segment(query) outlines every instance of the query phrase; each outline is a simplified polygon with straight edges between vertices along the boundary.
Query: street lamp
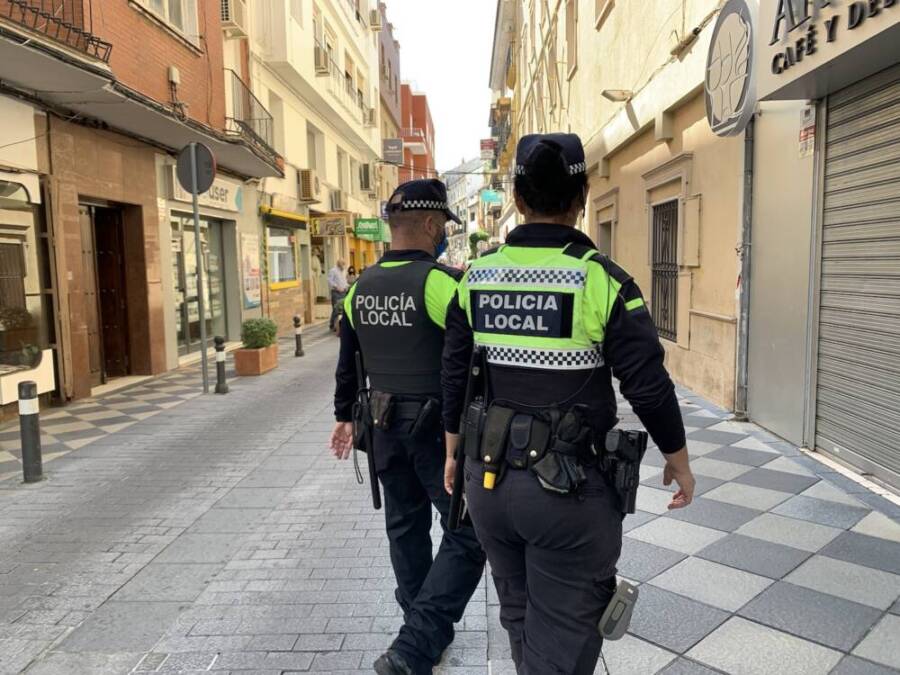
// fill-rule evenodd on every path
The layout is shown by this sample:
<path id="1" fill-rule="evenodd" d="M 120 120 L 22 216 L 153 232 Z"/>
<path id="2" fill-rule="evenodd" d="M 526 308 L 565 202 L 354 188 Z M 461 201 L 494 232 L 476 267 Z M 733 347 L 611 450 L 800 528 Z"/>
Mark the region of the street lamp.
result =
<path id="1" fill-rule="evenodd" d="M 608 100 L 614 102 L 628 102 L 633 98 L 634 94 L 633 90 L 615 89 L 606 89 L 601 92 L 602 96 Z"/>

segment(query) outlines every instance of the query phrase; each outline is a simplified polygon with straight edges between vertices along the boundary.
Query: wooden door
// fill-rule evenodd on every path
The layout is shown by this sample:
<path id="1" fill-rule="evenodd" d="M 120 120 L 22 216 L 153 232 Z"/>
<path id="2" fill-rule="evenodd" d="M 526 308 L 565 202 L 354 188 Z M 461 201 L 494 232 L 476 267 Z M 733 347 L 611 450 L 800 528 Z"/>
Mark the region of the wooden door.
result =
<path id="1" fill-rule="evenodd" d="M 79 213 L 81 228 L 82 258 L 82 270 L 83 274 L 82 283 L 84 302 L 84 314 L 88 340 L 90 378 L 92 387 L 101 384 L 103 380 L 102 349 L 97 291 L 96 259 L 94 241 L 93 208 L 86 206 L 79 206 Z"/>
<path id="2" fill-rule="evenodd" d="M 95 212 L 95 246 L 97 265 L 97 283 L 101 324 L 104 379 L 127 375 L 129 371 L 128 356 L 128 333 L 124 265 L 124 235 L 121 211 L 117 209 L 97 208 Z"/>

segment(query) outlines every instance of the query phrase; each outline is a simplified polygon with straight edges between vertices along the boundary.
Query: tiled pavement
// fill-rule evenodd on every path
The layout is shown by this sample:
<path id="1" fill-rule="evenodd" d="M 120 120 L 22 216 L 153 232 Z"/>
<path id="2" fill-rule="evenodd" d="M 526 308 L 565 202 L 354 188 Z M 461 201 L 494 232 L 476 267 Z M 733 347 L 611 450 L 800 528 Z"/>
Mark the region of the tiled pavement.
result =
<path id="1" fill-rule="evenodd" d="M 241 672 L 364 673 L 399 624 L 381 514 L 371 512 L 366 489 L 356 485 L 351 466 L 333 461 L 323 449 L 331 425 L 329 401 L 335 340 L 309 346 L 306 359 L 287 359 L 269 376 L 240 382 L 227 397 L 197 397 L 104 437 L 49 464 L 46 482 L 26 487 L 11 479 L 0 483 L 0 672 L 58 673 Z M 725 421 L 726 414 L 683 390 L 681 394 L 700 495 L 689 509 L 668 514 L 659 453 L 647 453 L 637 514 L 628 518 L 619 574 L 641 584 L 641 595 L 629 636 L 604 648 L 612 674 L 689 673 L 879 674 L 900 672 L 900 508 L 750 426 Z M 513 673 L 491 584 L 479 588 L 438 673 Z"/>
<path id="2" fill-rule="evenodd" d="M 48 462 L 100 439 L 200 395 L 201 387 L 200 364 L 194 364 L 102 397 L 84 399 L 64 407 L 52 407 L 41 411 L 41 438 L 43 461 Z M 20 436 L 17 421 L 0 427 L 0 480 L 21 473 L 21 457 Z M 323 325 L 308 330 L 305 347 L 330 338 Z M 293 357 L 294 338 L 280 340 L 280 355 L 282 359 Z M 230 359 L 225 377 L 233 383 L 235 375 Z M 215 383 L 215 362 L 210 359 L 211 388 Z"/>

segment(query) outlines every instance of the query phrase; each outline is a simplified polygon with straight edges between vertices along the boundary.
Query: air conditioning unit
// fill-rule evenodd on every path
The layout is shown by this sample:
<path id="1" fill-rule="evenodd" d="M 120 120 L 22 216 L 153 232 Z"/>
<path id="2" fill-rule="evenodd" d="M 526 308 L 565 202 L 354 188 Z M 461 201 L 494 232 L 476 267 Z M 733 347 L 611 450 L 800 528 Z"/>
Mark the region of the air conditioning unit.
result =
<path id="1" fill-rule="evenodd" d="M 230 36 L 241 37 L 247 37 L 248 19 L 246 0 L 221 0 L 221 22 L 223 30 Z"/>
<path id="2" fill-rule="evenodd" d="M 315 203 L 319 201 L 318 196 L 320 185 L 318 177 L 313 169 L 302 169 L 298 171 L 298 200 L 302 203 Z"/>
<path id="3" fill-rule="evenodd" d="M 370 28 L 373 32 L 377 32 L 381 31 L 382 27 L 382 23 L 381 14 L 380 10 L 376 9 L 371 9 L 369 19 Z"/>
<path id="4" fill-rule="evenodd" d="M 325 48 L 316 45 L 315 50 L 315 71 L 317 75 L 326 75 L 330 74 L 330 62 L 328 53 Z"/>
<path id="5" fill-rule="evenodd" d="M 364 108 L 363 115 L 364 126 L 369 127 L 375 127 L 377 123 L 376 114 L 375 108 L 369 107 Z"/>
<path id="6" fill-rule="evenodd" d="M 331 190 L 331 211 L 345 211 L 347 207 L 346 200 L 346 196 L 344 192 L 340 190 Z"/>
<path id="7" fill-rule="evenodd" d="M 373 164 L 361 164 L 359 169 L 360 171 L 360 190 L 363 192 L 371 193 L 375 191 L 375 169 Z"/>

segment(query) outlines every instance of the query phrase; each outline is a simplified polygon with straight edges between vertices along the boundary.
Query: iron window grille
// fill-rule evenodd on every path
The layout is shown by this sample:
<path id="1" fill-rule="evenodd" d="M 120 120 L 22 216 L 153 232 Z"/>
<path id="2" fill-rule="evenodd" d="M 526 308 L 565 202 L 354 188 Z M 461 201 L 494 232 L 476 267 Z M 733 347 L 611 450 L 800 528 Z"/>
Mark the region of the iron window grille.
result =
<path id="1" fill-rule="evenodd" d="M 677 340 L 677 292 L 678 272 L 677 251 L 678 199 L 653 206 L 652 217 L 652 257 L 651 261 L 652 287 L 651 313 L 660 337 L 673 341 Z"/>

